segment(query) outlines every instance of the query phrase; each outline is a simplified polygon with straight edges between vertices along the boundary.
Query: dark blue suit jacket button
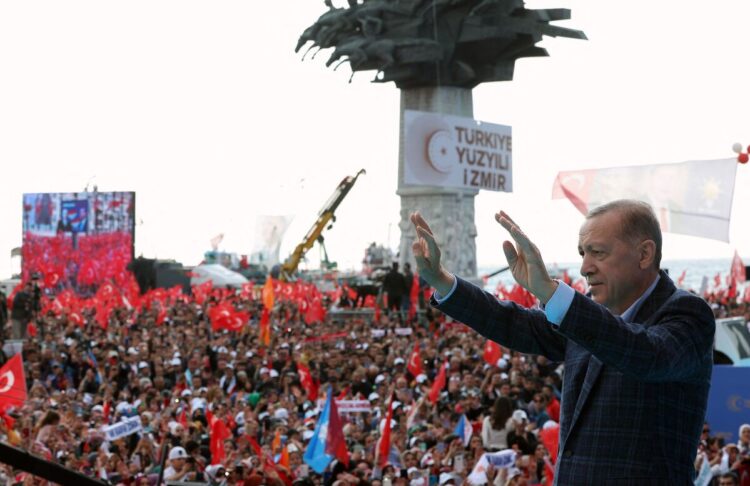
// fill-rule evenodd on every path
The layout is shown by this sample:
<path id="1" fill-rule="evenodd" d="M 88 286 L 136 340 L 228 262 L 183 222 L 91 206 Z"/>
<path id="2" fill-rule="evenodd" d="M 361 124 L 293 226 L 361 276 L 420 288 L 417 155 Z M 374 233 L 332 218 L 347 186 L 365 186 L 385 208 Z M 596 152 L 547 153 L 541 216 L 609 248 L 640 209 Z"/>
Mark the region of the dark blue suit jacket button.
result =
<path id="1" fill-rule="evenodd" d="M 567 458 L 571 457 L 573 454 L 571 450 L 566 450 L 563 452 L 563 456 Z"/>

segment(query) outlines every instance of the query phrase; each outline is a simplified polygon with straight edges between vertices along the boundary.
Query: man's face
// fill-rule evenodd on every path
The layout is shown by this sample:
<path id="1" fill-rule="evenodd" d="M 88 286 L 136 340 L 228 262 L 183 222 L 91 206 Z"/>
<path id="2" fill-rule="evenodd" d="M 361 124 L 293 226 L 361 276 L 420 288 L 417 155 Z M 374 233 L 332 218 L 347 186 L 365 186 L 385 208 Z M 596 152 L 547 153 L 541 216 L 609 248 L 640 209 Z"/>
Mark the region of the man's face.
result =
<path id="1" fill-rule="evenodd" d="M 719 486 L 736 486 L 737 483 L 731 478 L 720 478 L 719 482 Z"/>
<path id="2" fill-rule="evenodd" d="M 582 257 L 581 274 L 587 277 L 592 299 L 617 314 L 623 313 L 645 291 L 644 284 L 651 274 L 646 270 L 651 263 L 641 258 L 640 243 L 631 242 L 621 238 L 621 217 L 617 211 L 610 211 L 587 220 L 581 228 L 579 235 L 579 253 Z"/>

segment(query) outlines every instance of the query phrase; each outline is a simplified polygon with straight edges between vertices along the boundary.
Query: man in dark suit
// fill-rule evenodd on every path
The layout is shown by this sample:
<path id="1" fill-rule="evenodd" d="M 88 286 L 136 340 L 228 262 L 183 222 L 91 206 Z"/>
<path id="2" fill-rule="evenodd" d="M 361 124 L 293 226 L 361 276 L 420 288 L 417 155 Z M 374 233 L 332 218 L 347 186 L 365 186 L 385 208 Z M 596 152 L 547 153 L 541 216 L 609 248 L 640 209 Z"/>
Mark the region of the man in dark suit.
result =
<path id="1" fill-rule="evenodd" d="M 393 262 L 391 270 L 386 275 L 383 282 L 383 291 L 387 294 L 388 304 L 388 309 L 398 313 L 401 308 L 401 302 L 406 290 L 403 273 L 402 275 L 399 271 L 399 266 L 398 262 Z"/>
<path id="2" fill-rule="evenodd" d="M 442 311 L 468 325 L 486 337 L 520 352 L 539 354 L 564 363 L 558 460 L 555 479 L 557 485 L 693 485 L 695 457 L 706 409 L 712 366 L 712 346 L 715 324 L 711 310 L 701 298 L 676 288 L 665 272 L 659 270 L 662 241 L 658 222 L 648 204 L 622 199 L 591 210 L 579 232 L 579 252 L 582 258 L 581 272 L 588 280 L 590 294 L 585 296 L 549 276 L 538 249 L 504 211 L 497 214 L 495 219 L 509 232 L 516 245 L 506 240 L 502 246 L 515 280 L 539 299 L 545 310 L 527 310 L 511 302 L 498 301 L 494 296 L 449 273 L 440 264 L 440 250 L 428 225 L 418 212 L 411 216 L 418 235 L 413 247 L 420 275 L 436 289 L 431 302 Z"/>

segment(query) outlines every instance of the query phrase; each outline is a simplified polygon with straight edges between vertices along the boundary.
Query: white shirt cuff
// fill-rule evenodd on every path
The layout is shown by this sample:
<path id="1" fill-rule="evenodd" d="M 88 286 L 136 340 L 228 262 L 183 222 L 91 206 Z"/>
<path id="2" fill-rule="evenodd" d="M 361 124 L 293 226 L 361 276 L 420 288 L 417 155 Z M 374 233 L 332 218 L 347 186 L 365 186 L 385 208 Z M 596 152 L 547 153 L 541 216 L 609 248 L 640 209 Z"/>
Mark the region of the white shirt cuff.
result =
<path id="1" fill-rule="evenodd" d="M 433 293 L 433 296 L 438 304 L 441 304 L 447 300 L 453 294 L 457 287 L 457 279 L 454 274 L 453 276 L 452 274 L 453 280 L 453 284 L 449 292 L 444 296 L 440 296 L 436 289 Z"/>
<path id="2" fill-rule="evenodd" d="M 557 327 L 561 324 L 575 296 L 575 290 L 563 282 L 558 280 L 558 286 L 549 301 L 545 305 L 544 309 L 547 320 Z"/>

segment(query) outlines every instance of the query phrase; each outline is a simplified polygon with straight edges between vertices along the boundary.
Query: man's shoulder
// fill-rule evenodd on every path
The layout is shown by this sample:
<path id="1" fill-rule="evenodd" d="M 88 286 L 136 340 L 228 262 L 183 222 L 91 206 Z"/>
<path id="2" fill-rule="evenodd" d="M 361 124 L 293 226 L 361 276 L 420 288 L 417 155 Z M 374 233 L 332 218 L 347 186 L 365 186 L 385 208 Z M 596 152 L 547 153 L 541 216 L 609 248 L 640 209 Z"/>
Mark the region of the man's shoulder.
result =
<path id="1" fill-rule="evenodd" d="M 678 302 L 682 305 L 686 304 L 700 307 L 704 307 L 710 311 L 710 306 L 703 298 L 698 295 L 688 291 L 682 289 L 676 288 L 674 292 L 669 296 L 665 303 L 674 304 L 672 303 Z"/>

